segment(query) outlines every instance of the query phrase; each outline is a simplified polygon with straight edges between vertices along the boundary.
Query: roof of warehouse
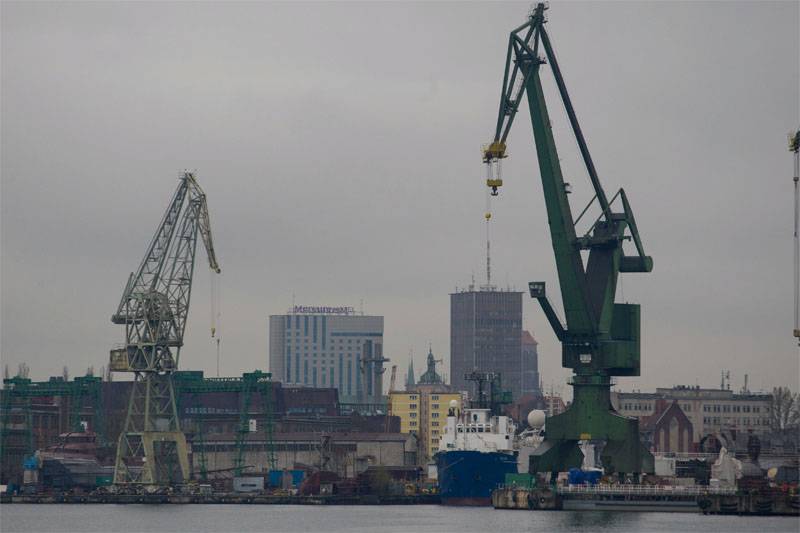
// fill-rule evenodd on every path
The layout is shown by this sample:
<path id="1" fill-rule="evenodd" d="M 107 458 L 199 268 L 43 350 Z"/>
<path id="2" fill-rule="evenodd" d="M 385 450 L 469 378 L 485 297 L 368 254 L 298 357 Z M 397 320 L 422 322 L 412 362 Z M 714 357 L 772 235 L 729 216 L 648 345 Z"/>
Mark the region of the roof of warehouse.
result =
<path id="1" fill-rule="evenodd" d="M 374 433 L 348 432 L 346 433 L 325 433 L 324 435 L 330 436 L 333 442 L 359 442 L 370 441 L 375 442 L 388 441 L 399 442 L 406 441 L 410 436 L 410 434 L 402 433 Z M 290 442 L 311 442 L 318 443 L 324 434 L 317 432 L 293 432 L 291 433 L 277 433 L 273 435 L 273 441 Z M 235 442 L 236 438 L 236 434 L 232 433 L 216 433 L 212 434 L 205 434 L 204 439 L 207 443 L 211 441 L 228 441 Z M 246 441 L 264 441 L 263 433 L 259 431 L 254 433 L 247 433 Z"/>

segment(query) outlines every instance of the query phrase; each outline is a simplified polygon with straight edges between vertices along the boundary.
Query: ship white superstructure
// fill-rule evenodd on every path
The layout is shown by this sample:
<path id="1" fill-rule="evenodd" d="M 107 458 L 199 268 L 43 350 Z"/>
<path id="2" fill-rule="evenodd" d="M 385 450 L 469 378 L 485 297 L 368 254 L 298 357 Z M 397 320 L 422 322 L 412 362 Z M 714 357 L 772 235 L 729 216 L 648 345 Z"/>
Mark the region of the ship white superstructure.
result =
<path id="1" fill-rule="evenodd" d="M 492 416 L 490 409 L 476 409 L 468 408 L 459 413 L 455 407 L 450 407 L 444 432 L 441 436 L 439 446 L 439 451 L 469 450 L 483 452 L 500 452 L 513 453 L 516 425 L 510 417 L 504 416 Z"/>

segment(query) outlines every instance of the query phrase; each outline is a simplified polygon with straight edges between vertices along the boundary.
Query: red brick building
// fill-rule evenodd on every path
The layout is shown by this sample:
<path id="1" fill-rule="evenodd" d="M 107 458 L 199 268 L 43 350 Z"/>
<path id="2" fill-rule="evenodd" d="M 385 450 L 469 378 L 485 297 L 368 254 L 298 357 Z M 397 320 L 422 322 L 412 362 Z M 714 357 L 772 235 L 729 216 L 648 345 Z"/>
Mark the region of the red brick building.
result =
<path id="1" fill-rule="evenodd" d="M 655 453 L 676 452 L 683 453 L 695 451 L 693 441 L 693 424 L 680 407 L 678 401 L 656 400 L 656 410 L 654 414 L 646 418 L 642 423 L 641 429 L 646 435 L 651 444 L 651 450 Z"/>

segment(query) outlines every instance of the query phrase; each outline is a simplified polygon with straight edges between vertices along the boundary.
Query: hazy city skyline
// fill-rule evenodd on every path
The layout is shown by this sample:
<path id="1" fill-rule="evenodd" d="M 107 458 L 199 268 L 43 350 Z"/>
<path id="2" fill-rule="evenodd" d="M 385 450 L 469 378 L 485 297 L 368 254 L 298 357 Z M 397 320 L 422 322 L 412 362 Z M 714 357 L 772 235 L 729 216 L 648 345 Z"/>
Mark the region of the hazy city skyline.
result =
<path id="1" fill-rule="evenodd" d="M 107 365 L 109 348 L 123 341 L 123 329 L 110 323 L 130 271 L 136 268 L 184 168 L 193 168 L 208 197 L 212 228 L 222 272 L 222 375 L 268 368 L 268 317 L 298 304 L 363 307 L 367 314 L 384 315 L 384 352 L 404 375 L 410 348 L 420 370 L 430 342 L 437 357 L 449 358 L 449 292 L 485 278 L 484 187 L 479 147 L 489 140 L 495 123 L 508 33 L 524 21 L 530 3 L 221 4 L 213 3 L 1 3 L 2 147 L 0 203 L 2 317 L 0 347 L 4 364 L 29 363 L 33 379 Z M 617 299 L 642 304 L 642 377 L 619 379 L 620 388 L 647 390 L 679 384 L 718 386 L 722 369 L 730 370 L 735 390 L 748 373 L 751 389 L 800 385 L 799 349 L 792 337 L 792 163 L 785 135 L 800 124 L 800 4 L 794 2 L 710 3 L 551 3 L 548 25 L 576 110 L 607 194 L 626 188 L 648 254 L 654 256 L 654 273 L 623 276 Z M 512 131 L 504 170 L 506 185 L 492 205 L 493 279 L 498 285 L 524 290 L 530 280 L 544 280 L 558 309 L 561 305 L 528 112 L 524 105 Z M 181 367 L 215 372 L 215 345 L 210 338 L 209 273 L 200 248 Z M 537 304 L 525 295 L 523 326 L 538 339 L 541 376 L 567 391 L 559 346 Z M 566 179 L 574 184 L 573 212 L 577 213 L 589 197 L 562 111 L 553 97 L 548 101 Z M 555 94 L 548 74 L 545 89 Z"/>

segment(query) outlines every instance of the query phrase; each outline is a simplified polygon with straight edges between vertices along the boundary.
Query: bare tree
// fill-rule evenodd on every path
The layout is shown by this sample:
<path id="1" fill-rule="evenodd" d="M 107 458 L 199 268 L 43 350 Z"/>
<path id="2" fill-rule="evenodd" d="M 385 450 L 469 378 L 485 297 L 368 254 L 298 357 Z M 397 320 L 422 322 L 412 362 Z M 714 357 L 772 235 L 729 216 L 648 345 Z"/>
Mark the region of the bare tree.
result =
<path id="1" fill-rule="evenodd" d="M 787 387 L 775 387 L 772 393 L 771 414 L 771 427 L 773 431 L 782 432 L 787 430 L 800 424 L 800 395 L 794 394 Z"/>
<path id="2" fill-rule="evenodd" d="M 25 363 L 19 363 L 18 368 L 17 377 L 24 378 L 28 378 L 29 376 L 30 370 L 29 366 Z"/>

